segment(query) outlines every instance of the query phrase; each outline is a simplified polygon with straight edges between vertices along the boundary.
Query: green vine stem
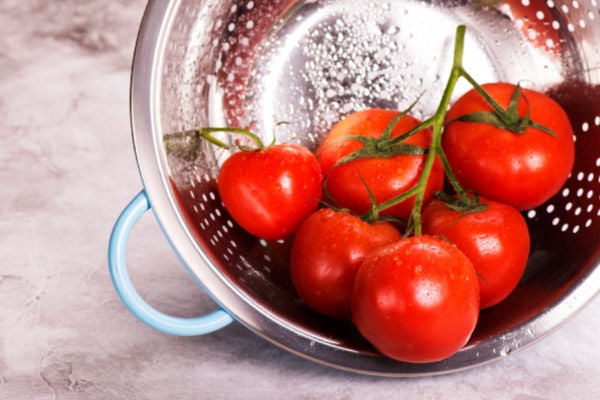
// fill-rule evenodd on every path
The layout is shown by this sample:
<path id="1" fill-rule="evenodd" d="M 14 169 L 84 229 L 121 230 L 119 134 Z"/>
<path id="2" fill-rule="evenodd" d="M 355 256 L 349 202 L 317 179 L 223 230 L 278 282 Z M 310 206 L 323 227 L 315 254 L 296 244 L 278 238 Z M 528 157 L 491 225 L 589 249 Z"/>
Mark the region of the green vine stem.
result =
<path id="1" fill-rule="evenodd" d="M 426 154 L 425 161 L 418 182 L 409 190 L 387 201 L 376 204 L 372 198 L 372 209 L 363 215 L 362 219 L 369 222 L 380 221 L 382 211 L 414 196 L 414 205 L 406 225 L 405 236 L 422 234 L 422 209 L 424 205 L 425 189 L 437 158 L 441 162 L 446 176 L 456 195 L 454 199 L 444 193 L 439 193 L 438 197 L 447 202 L 450 206 L 463 212 L 470 212 L 480 210 L 486 207 L 479 203 L 479 195 L 464 190 L 454 174 L 442 147 L 442 136 L 446 123 L 446 114 L 459 79 L 463 78 L 482 95 L 492 108 L 493 112 L 476 113 L 462 117 L 469 121 L 490 123 L 517 133 L 522 133 L 528 127 L 535 127 L 555 136 L 551 130 L 529 119 L 529 112 L 524 118 L 517 115 L 517 104 L 520 94 L 520 88 L 518 84 L 508 109 L 502 108 L 476 81 L 463 67 L 464 44 L 466 29 L 465 25 L 459 25 L 456 30 L 452 68 L 440 101 L 434 114 L 409 131 L 395 138 L 391 138 L 391 131 L 397 122 L 412 109 L 416 102 L 392 121 L 383 133 L 381 138 L 375 139 L 356 137 L 349 138 L 362 141 L 365 149 L 351 154 L 338 162 L 337 166 L 362 157 L 369 157 L 376 153 L 384 157 L 399 154 Z M 236 148 L 245 151 L 262 150 L 265 146 L 259 137 L 248 129 L 222 127 L 224 128 L 204 128 L 165 135 L 164 139 L 168 149 L 170 142 L 175 148 L 177 141 L 202 138 L 221 148 L 228 149 Z M 402 141 L 425 128 L 432 128 L 432 137 L 429 149 L 403 144 Z M 226 132 L 248 137 L 255 146 L 245 146 L 236 141 L 231 145 L 217 138 L 213 133 Z"/>
<path id="2" fill-rule="evenodd" d="M 408 221 L 406 235 L 412 234 L 417 235 L 422 234 L 422 221 L 421 212 L 424 202 L 425 188 L 429 179 L 433 166 L 437 157 L 443 165 L 447 178 L 462 202 L 468 205 L 471 201 L 466 191 L 462 188 L 451 169 L 441 145 L 442 134 L 444 127 L 446 112 L 449 106 L 456 85 L 460 78 L 467 76 L 471 79 L 464 69 L 463 64 L 464 43 L 466 28 L 463 24 L 457 27 L 454 48 L 453 65 L 440 102 L 434 115 L 425 120 L 417 127 L 413 131 L 431 127 L 433 132 L 431 144 L 425 160 L 421 175 L 416 185 L 404 193 L 390 200 L 374 205 L 372 209 L 363 216 L 364 220 L 376 221 L 382 211 L 407 199 L 414 196 L 414 206 Z"/>
<path id="3" fill-rule="evenodd" d="M 167 145 L 167 150 L 170 143 L 176 140 L 188 139 L 195 139 L 202 138 L 215 145 L 218 147 L 225 149 L 237 148 L 248 151 L 255 150 L 260 150 L 266 148 L 260 137 L 247 129 L 239 128 L 230 128 L 226 127 L 220 128 L 216 128 L 204 128 L 173 133 L 165 135 L 163 139 Z M 230 145 L 214 136 L 214 134 L 219 132 L 224 132 L 236 134 L 249 138 L 255 146 L 250 148 L 238 144 Z"/>

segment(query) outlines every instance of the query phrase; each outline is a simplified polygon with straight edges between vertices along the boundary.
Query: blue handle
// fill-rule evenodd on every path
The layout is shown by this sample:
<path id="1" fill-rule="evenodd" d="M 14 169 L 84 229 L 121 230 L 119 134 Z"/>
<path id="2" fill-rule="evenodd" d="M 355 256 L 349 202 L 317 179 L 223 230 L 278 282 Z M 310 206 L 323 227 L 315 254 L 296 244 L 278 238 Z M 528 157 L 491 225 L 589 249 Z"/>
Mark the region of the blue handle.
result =
<path id="1" fill-rule="evenodd" d="M 150 209 L 150 204 L 144 191 L 141 191 L 127 206 L 117 220 L 112 232 L 109 244 L 109 268 L 113 284 L 120 298 L 130 312 L 139 319 L 151 327 L 165 333 L 181 336 L 192 336 L 206 334 L 221 329 L 233 321 L 231 315 L 220 309 L 203 316 L 191 318 L 182 318 L 170 316 L 158 311 L 144 301 L 134 288 L 127 272 L 125 257 L 127 241 L 133 227 L 143 214 Z"/>

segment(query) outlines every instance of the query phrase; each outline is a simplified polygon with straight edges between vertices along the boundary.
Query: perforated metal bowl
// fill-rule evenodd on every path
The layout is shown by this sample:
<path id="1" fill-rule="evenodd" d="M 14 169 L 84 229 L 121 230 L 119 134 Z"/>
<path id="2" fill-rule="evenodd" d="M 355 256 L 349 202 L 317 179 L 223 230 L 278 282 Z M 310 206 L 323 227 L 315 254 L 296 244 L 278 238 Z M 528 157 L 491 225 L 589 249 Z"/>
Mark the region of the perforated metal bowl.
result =
<path id="1" fill-rule="evenodd" d="M 596 0 L 448 1 L 373 0 L 357 1 L 226 0 L 150 1 L 142 23 L 133 64 L 131 91 L 131 110 L 134 144 L 144 188 L 119 219 L 110 244 L 110 265 L 115 287 L 130 311 L 153 327 L 174 334 L 202 334 L 236 320 L 271 342 L 301 356 L 334 367 L 367 374 L 398 376 L 430 375 L 460 370 L 501 358 L 546 336 L 587 303 L 600 289 L 600 99 L 600 15 Z M 532 253 L 524 276 L 514 293 L 504 303 L 482 312 L 479 324 L 466 348 L 443 362 L 424 364 L 400 363 L 381 356 L 349 325 L 321 317 L 304 306 L 294 292 L 287 273 L 287 242 L 269 242 L 251 237 L 236 226 L 221 204 L 214 184 L 220 164 L 229 154 L 206 143 L 183 139 L 166 149 L 164 135 L 205 126 L 249 126 L 269 142 L 275 129 L 280 142 L 304 136 L 316 141 L 343 115 L 368 107 L 404 109 L 420 95 L 416 116 L 432 114 L 450 69 L 455 27 L 460 24 L 468 26 L 464 66 L 479 81 L 513 81 L 549 93 L 568 111 L 576 132 L 576 160 L 574 170 L 563 190 L 542 207 L 525 212 L 532 236 Z M 124 244 L 135 219 L 151 206 L 163 231 L 189 272 L 216 301 L 218 312 L 196 319 L 182 320 L 157 313 L 138 296 L 128 280 L 124 260 Z M 275 127 L 280 120 L 292 123 Z M 456 95 L 468 88 L 462 85 Z"/>

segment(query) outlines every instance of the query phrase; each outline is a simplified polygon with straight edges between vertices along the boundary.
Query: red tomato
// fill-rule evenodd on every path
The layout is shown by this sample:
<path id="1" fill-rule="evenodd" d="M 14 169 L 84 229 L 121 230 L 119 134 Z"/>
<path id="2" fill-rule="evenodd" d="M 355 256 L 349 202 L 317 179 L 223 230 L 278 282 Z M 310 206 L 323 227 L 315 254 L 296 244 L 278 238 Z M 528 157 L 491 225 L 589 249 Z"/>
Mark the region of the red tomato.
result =
<path id="1" fill-rule="evenodd" d="M 518 104 L 518 116 L 522 118 L 529 112 L 531 120 L 548 128 L 558 136 L 554 136 L 538 128 L 529 127 L 522 133 L 515 133 L 488 123 L 457 121 L 456 119 L 472 113 L 493 110 L 488 102 L 474 90 L 469 91 L 453 104 L 447 113 L 447 124 L 442 140 L 442 146 L 453 170 L 462 185 L 477 192 L 487 198 L 512 205 L 520 210 L 534 208 L 542 204 L 559 191 L 571 172 L 574 161 L 574 142 L 573 131 L 568 116 L 556 102 L 544 94 L 522 88 Z M 501 107 L 508 107 L 516 86 L 506 83 L 494 83 L 482 86 Z"/>
<path id="2" fill-rule="evenodd" d="M 457 247 L 439 238 L 424 235 L 410 237 L 374 251 L 367 257 L 357 272 L 352 300 L 352 319 L 362 335 L 382 353 L 396 360 L 417 363 L 438 361 L 451 356 L 466 344 L 476 325 L 479 314 L 479 285 L 471 262 Z"/>
<path id="3" fill-rule="evenodd" d="M 411 155 L 377 156 L 357 159 L 334 167 L 339 160 L 364 147 L 360 141 L 344 137 L 357 136 L 379 138 L 395 117 L 399 115 L 398 111 L 378 109 L 369 109 L 352 114 L 334 126 L 317 149 L 315 153 L 326 179 L 325 187 L 327 194 L 341 206 L 349 209 L 358 214 L 363 214 L 371 209 L 371 202 L 367 188 L 371 191 L 378 204 L 397 196 L 413 187 L 419 180 L 426 155 Z M 443 186 L 444 173 L 440 162 L 436 162 L 426 188 L 425 202 L 430 200 L 434 192 Z M 380 214 L 404 218 L 408 218 L 414 203 L 414 197 L 409 199 L 386 210 Z M 417 126 L 420 121 L 407 114 L 396 125 L 391 134 L 391 138 L 397 137 Z M 424 129 L 402 142 L 426 148 L 431 144 L 431 130 Z"/>
<path id="4" fill-rule="evenodd" d="M 302 221 L 317 209 L 322 193 L 322 177 L 320 167 L 314 156 L 307 148 L 292 144 L 281 144 L 254 151 L 240 151 L 230 156 L 222 165 L 217 181 L 219 194 L 225 207 L 237 223 L 248 232 L 260 238 L 273 240 L 286 238 L 298 228 Z"/>
<path id="5" fill-rule="evenodd" d="M 401 239 L 401 234 L 389 223 L 370 224 L 346 212 L 340 212 L 325 208 L 316 212 L 306 219 L 297 232 L 293 241 L 290 264 L 292 281 L 300 297 L 310 308 L 324 315 L 342 319 L 349 319 L 352 290 L 356 271 L 368 253 L 377 248 Z"/>
<path id="6" fill-rule="evenodd" d="M 480 295 L 480 308 L 484 309 L 497 304 L 503 300 L 514 290 L 523 274 L 528 259 L 530 247 L 530 237 L 526 222 L 520 212 L 513 207 L 502 203 L 481 199 L 479 203 L 488 205 L 486 210 L 464 213 L 451 209 L 448 205 L 440 201 L 434 200 L 423 209 L 423 233 L 431 235 L 440 236 L 456 245 L 471 261 L 479 277 Z"/>

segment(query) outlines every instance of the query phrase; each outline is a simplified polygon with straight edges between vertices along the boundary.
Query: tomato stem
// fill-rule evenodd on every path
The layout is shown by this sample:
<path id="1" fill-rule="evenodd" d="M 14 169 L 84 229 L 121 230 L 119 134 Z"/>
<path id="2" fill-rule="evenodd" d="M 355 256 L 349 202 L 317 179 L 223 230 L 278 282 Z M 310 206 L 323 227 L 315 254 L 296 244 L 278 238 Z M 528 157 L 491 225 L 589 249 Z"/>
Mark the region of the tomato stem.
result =
<path id="1" fill-rule="evenodd" d="M 478 195 L 470 196 L 460 184 L 453 171 L 442 147 L 442 138 L 446 120 L 446 113 L 450 104 L 456 86 L 460 78 L 466 79 L 473 87 L 483 90 L 480 86 L 463 67 L 464 44 L 466 28 L 462 25 L 457 27 L 454 46 L 453 65 L 441 99 L 433 116 L 425 120 L 412 130 L 412 132 L 431 127 L 432 131 L 432 138 L 418 182 L 409 190 L 392 199 L 373 206 L 371 210 L 362 217 L 366 220 L 373 221 L 377 219 L 382 211 L 414 196 L 414 204 L 407 225 L 405 236 L 422 235 L 422 211 L 427 183 L 430 177 L 436 158 L 440 161 L 450 184 L 456 193 L 460 206 L 466 210 L 480 210 Z M 490 97 L 490 102 L 494 108 L 498 105 Z"/>
<path id="2" fill-rule="evenodd" d="M 198 131 L 199 136 L 218 146 L 223 148 L 228 149 L 235 147 L 239 148 L 243 150 L 252 150 L 237 144 L 232 146 L 214 137 L 213 133 L 222 132 L 232 133 L 242 135 L 252 140 L 256 147 L 251 149 L 260 150 L 266 148 L 262 141 L 257 135 L 250 131 L 246 129 L 240 128 L 232 128 L 224 127 L 222 128 L 203 128 Z"/>
<path id="3" fill-rule="evenodd" d="M 215 128 L 204 128 L 173 133 L 165 135 L 163 139 L 167 144 L 173 140 L 180 139 L 184 139 L 188 138 L 193 139 L 202 138 L 219 147 L 228 150 L 234 148 L 246 151 L 259 150 L 266 148 L 260 137 L 247 129 L 223 127 L 224 128 L 213 127 Z M 237 141 L 233 146 L 215 137 L 214 133 L 218 133 L 219 132 L 224 132 L 236 134 L 244 136 L 250 139 L 255 146 L 252 147 L 240 145 Z"/>
<path id="4" fill-rule="evenodd" d="M 383 210 L 414 196 L 414 205 L 409 218 L 405 235 L 422 235 L 422 222 L 421 211 L 423 206 L 426 186 L 437 157 L 440 161 L 451 184 L 461 199 L 468 200 L 467 195 L 456 178 L 442 149 L 441 139 L 444 127 L 446 112 L 449 106 L 454 90 L 459 79 L 466 75 L 463 66 L 464 42 L 466 29 L 464 25 L 457 26 L 455 41 L 453 63 L 451 71 L 441 99 L 434 115 L 420 123 L 413 131 L 417 131 L 431 126 L 433 132 L 430 146 L 426 156 L 422 171 L 418 182 L 411 189 L 394 198 L 376 205 L 363 217 L 367 220 L 375 220 Z"/>
<path id="5" fill-rule="evenodd" d="M 441 143 L 446 113 L 450 103 L 454 90 L 459 79 L 464 72 L 462 64 L 463 59 L 465 32 L 466 29 L 464 25 L 460 25 L 456 31 L 454 50 L 453 66 L 447 83 L 440 102 L 436 111 L 432 118 L 432 140 L 418 185 L 419 189 L 416 195 L 412 212 L 410 217 L 409 226 L 413 228 L 415 235 L 422 235 L 422 219 L 421 212 L 423 205 L 426 186 L 430 176 L 436 158 L 440 158 L 446 172 L 451 169 L 443 152 Z M 454 181 L 453 186 L 458 184 L 451 172 Z"/>

